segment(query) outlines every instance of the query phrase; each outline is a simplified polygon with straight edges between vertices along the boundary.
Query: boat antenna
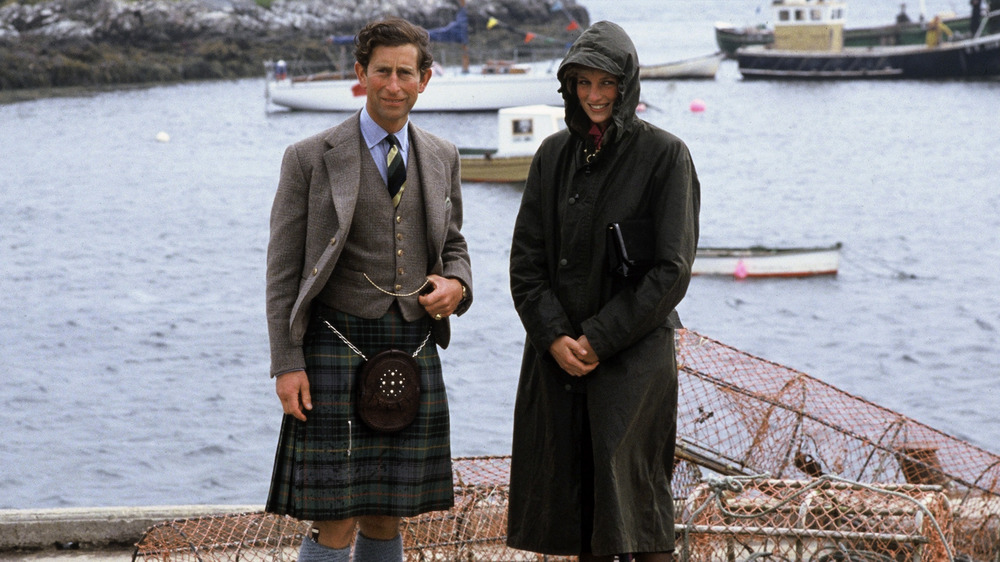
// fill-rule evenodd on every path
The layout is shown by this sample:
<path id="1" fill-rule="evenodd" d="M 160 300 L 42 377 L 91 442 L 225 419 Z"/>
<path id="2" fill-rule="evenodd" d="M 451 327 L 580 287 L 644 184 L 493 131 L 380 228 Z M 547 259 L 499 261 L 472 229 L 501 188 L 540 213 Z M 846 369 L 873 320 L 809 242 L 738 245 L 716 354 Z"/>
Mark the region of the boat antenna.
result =
<path id="1" fill-rule="evenodd" d="M 469 56 L 468 41 L 462 43 L 462 74 L 468 74 L 469 72 L 470 60 Z M 460 9 L 465 8 L 466 4 L 466 0 L 459 0 Z"/>

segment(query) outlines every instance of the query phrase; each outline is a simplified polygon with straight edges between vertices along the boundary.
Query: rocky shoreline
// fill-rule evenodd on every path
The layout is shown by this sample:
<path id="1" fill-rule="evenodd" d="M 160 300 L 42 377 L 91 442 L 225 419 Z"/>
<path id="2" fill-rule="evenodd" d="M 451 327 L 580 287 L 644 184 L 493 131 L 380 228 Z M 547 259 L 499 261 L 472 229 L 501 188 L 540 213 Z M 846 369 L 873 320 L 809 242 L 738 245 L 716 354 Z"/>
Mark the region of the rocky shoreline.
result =
<path id="1" fill-rule="evenodd" d="M 338 57 L 334 47 L 325 40 L 332 35 L 351 35 L 368 20 L 387 14 L 399 15 L 430 29 L 448 24 L 458 9 L 457 0 L 379 0 L 363 2 L 343 0 L 0 0 L 0 92 L 30 89 L 99 87 L 209 79 L 230 79 L 264 75 L 264 61 L 282 59 L 301 62 L 330 63 Z M 488 0 L 469 4 L 470 52 L 474 62 L 514 51 L 562 50 L 579 32 L 565 29 L 572 18 L 584 27 L 590 22 L 586 9 L 572 0 Z M 457 62 L 459 45 L 435 45 L 435 57 Z M 521 28 L 546 39 L 526 44 Z M 505 25 L 486 29 L 491 16 Z"/>

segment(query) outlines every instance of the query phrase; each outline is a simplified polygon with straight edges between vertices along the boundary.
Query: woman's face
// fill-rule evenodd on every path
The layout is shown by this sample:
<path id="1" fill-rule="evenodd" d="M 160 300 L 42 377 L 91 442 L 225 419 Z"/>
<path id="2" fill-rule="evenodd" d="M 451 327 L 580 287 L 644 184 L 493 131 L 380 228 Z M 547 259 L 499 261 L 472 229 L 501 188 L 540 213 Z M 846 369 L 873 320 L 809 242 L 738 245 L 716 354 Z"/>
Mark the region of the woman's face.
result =
<path id="1" fill-rule="evenodd" d="M 576 83 L 576 93 L 585 112 L 593 123 L 597 125 L 603 130 L 611 123 L 613 107 L 618 94 L 618 78 L 610 73 L 597 69 L 584 67 L 578 71 Z"/>

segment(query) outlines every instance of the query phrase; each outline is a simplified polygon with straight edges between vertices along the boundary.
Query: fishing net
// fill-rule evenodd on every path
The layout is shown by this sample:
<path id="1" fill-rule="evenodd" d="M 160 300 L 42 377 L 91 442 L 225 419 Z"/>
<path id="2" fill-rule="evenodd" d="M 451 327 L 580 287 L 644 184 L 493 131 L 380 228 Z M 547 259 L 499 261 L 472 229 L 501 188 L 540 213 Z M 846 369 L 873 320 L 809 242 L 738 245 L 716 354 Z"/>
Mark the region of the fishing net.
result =
<path id="1" fill-rule="evenodd" d="M 805 374 L 743 352 L 688 330 L 678 332 L 679 389 L 678 441 L 672 485 L 676 501 L 676 558 L 682 561 L 812 561 L 817 562 L 1000 561 L 1000 457 L 858 397 L 852 396 Z M 468 561 L 573 560 L 512 550 L 505 546 L 509 457 L 470 457 L 453 459 L 456 506 L 445 512 L 433 512 L 403 521 L 404 556 L 411 561 Z M 133 559 L 172 561 L 293 561 L 310 524 L 266 513 L 220 515 L 165 522 L 151 527 L 136 546 Z"/>

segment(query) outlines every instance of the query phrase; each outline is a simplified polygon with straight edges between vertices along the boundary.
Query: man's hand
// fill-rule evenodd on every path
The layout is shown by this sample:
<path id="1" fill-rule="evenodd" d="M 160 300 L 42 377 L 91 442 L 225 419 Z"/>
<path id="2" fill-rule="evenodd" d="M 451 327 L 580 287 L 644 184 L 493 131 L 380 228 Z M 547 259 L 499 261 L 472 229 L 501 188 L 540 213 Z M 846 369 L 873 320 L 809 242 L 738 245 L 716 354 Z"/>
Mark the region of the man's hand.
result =
<path id="1" fill-rule="evenodd" d="M 276 392 L 282 404 L 284 413 L 293 416 L 302 421 L 306 421 L 304 410 L 312 410 L 308 378 L 305 371 L 301 370 L 281 374 L 276 379 Z"/>
<path id="2" fill-rule="evenodd" d="M 598 366 L 599 362 L 585 335 L 576 340 L 566 335 L 562 335 L 550 345 L 549 351 L 563 370 L 573 376 L 583 376 L 588 374 Z"/>
<path id="3" fill-rule="evenodd" d="M 463 295 L 463 283 L 456 279 L 442 277 L 432 274 L 427 276 L 429 284 L 434 290 L 418 297 L 418 301 L 432 318 L 438 320 L 452 315 L 461 302 Z"/>

